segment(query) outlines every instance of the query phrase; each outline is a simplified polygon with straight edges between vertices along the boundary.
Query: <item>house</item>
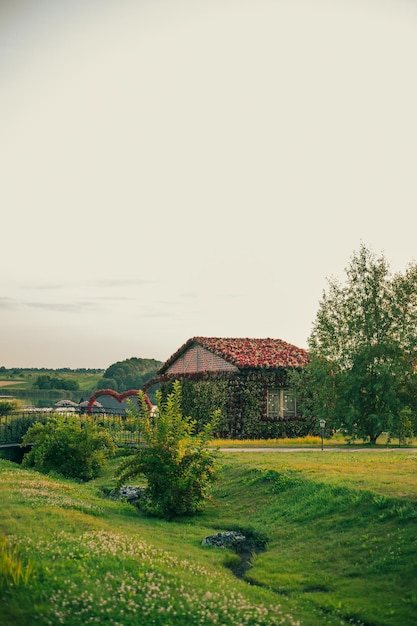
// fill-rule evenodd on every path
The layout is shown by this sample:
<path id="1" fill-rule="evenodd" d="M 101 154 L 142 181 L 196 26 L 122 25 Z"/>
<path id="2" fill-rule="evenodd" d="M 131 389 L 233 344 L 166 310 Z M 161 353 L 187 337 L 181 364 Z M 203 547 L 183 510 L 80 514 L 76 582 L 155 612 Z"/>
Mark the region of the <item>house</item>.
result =
<path id="1" fill-rule="evenodd" d="M 172 381 L 180 380 L 182 384 L 183 413 L 191 416 L 200 423 L 216 409 L 221 408 L 222 418 L 218 435 L 224 437 L 252 438 L 288 436 L 289 431 L 299 434 L 301 413 L 294 393 L 289 388 L 287 379 L 289 370 L 302 368 L 309 362 L 307 351 L 279 339 L 270 339 L 193 337 L 181 346 L 163 365 L 158 371 L 157 378 L 163 393 L 169 392 Z M 298 422 L 298 428 L 289 426 L 289 422 Z"/>

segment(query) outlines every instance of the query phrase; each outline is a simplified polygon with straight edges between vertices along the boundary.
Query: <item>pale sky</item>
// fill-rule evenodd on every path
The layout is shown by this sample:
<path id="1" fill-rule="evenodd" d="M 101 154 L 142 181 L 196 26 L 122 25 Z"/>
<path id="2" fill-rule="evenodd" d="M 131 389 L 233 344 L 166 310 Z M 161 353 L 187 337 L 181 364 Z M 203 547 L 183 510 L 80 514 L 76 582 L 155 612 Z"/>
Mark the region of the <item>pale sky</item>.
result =
<path id="1" fill-rule="evenodd" d="M 279 338 L 305 348 L 328 277 L 344 277 L 344 270 L 361 243 L 386 257 L 394 271 L 403 271 L 417 256 L 417 2 L 407 0 L 2 0 L 0 7 L 0 187 L 1 224 L 0 257 L 0 367 L 104 367 L 133 356 L 165 360 L 192 336 Z"/>

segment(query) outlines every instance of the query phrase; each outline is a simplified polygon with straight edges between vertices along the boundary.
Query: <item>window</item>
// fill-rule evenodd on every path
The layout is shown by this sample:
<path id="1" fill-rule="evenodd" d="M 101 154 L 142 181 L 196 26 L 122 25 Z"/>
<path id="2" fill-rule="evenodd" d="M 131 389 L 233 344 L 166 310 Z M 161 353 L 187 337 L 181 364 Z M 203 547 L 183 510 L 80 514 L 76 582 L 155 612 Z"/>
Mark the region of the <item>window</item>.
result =
<path id="1" fill-rule="evenodd" d="M 275 388 L 277 389 L 269 389 L 267 395 L 267 417 L 270 419 L 283 419 L 297 416 L 297 406 L 295 393 L 289 390 L 281 389 Z"/>
<path id="2" fill-rule="evenodd" d="M 281 407 L 280 399 L 281 391 L 278 389 L 272 389 L 267 391 L 267 417 L 271 419 L 279 419 L 281 416 L 281 410 L 280 405 Z"/>
<path id="3" fill-rule="evenodd" d="M 295 394 L 284 389 L 282 393 L 283 397 L 283 416 L 286 417 L 296 416 L 296 401 Z"/>

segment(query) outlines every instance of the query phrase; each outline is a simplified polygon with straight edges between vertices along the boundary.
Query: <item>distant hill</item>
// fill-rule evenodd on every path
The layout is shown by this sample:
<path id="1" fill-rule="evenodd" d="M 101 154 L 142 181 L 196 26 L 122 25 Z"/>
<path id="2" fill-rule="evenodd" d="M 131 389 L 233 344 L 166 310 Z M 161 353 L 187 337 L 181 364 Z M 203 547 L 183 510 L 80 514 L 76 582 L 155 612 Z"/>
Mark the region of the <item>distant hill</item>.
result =
<path id="1" fill-rule="evenodd" d="M 0 387 L 5 388 L 18 388 L 27 395 L 32 389 L 39 392 L 48 390 L 73 391 L 78 390 L 88 394 L 99 388 L 110 388 L 120 392 L 128 390 L 141 388 L 145 382 L 154 376 L 163 363 L 157 360 L 134 357 L 114 363 L 106 369 L 94 369 L 80 368 L 76 369 L 66 368 L 53 369 L 43 368 L 10 368 L 0 367 Z"/>
<path id="2" fill-rule="evenodd" d="M 120 392 L 132 389 L 138 389 L 142 387 L 145 382 L 154 376 L 163 363 L 154 359 L 146 359 L 134 357 L 118 362 L 110 366 L 104 373 L 100 383 L 100 388 L 110 388 Z"/>
<path id="3" fill-rule="evenodd" d="M 20 390 L 20 395 L 26 396 L 33 391 L 40 393 L 53 390 L 59 390 L 74 391 L 79 390 L 87 393 L 91 390 L 95 389 L 105 370 L 103 369 L 93 369 L 81 368 L 77 369 L 65 368 L 54 369 L 42 368 L 10 368 L 0 367 L 0 386 L 4 389 L 13 389 Z"/>

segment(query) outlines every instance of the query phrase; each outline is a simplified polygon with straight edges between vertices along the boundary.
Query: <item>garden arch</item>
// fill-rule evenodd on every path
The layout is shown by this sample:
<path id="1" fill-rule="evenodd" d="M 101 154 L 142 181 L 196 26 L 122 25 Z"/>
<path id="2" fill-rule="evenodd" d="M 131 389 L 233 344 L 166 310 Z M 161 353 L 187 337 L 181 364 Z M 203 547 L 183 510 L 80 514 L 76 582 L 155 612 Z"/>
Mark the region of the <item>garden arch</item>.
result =
<path id="1" fill-rule="evenodd" d="M 88 404 L 88 413 L 92 414 L 94 403 L 98 397 L 103 396 L 110 396 L 114 398 L 121 403 L 128 397 L 136 396 L 140 390 L 136 389 L 133 389 L 120 393 L 112 389 L 106 389 L 100 389 L 95 391 L 89 399 Z M 149 409 L 154 408 L 149 398 L 145 392 L 144 397 Z"/>

